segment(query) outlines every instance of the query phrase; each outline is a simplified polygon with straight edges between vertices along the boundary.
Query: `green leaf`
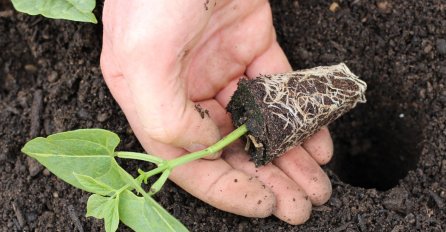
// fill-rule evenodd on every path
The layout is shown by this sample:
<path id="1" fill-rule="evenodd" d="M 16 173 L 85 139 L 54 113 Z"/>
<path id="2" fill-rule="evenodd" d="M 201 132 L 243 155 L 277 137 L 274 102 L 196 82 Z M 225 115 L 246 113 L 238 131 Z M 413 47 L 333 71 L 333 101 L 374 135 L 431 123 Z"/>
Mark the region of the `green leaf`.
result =
<path id="1" fill-rule="evenodd" d="M 119 195 L 114 198 L 108 197 L 104 197 L 96 194 L 92 194 L 89 198 L 87 202 L 87 217 L 92 216 L 99 219 L 104 219 L 105 229 L 107 232 L 116 231 L 118 227 L 119 223 Z"/>
<path id="2" fill-rule="evenodd" d="M 168 231 L 177 232 L 188 231 L 188 229 L 180 222 L 166 211 L 166 210 L 150 197 L 138 197 L 132 191 L 125 190 L 120 194 L 119 209 L 119 213 L 121 221 L 132 229 L 137 232 L 142 231 Z"/>
<path id="3" fill-rule="evenodd" d="M 89 198 L 87 202 L 87 211 L 86 216 L 89 217 L 91 216 L 96 218 L 99 219 L 103 219 L 104 217 L 104 207 L 105 203 L 109 200 L 110 197 L 106 197 L 96 194 L 92 194 Z"/>
<path id="4" fill-rule="evenodd" d="M 107 201 L 106 205 L 104 208 L 105 212 L 104 213 L 104 218 L 105 230 L 108 232 L 113 232 L 117 230 L 119 223 L 119 194 L 117 197 L 112 200 Z"/>
<path id="5" fill-rule="evenodd" d="M 100 129 L 82 129 L 50 135 L 46 138 L 39 137 L 27 142 L 21 151 L 36 159 L 53 173 L 66 182 L 76 187 L 86 191 L 90 191 L 79 182 L 73 173 L 88 176 L 109 186 L 114 189 L 119 189 L 128 183 L 128 176 L 123 176 L 122 171 L 114 158 L 114 150 L 119 143 L 119 137 L 115 134 L 109 131 Z"/>
<path id="6" fill-rule="evenodd" d="M 97 23 L 96 18 L 92 12 L 95 7 L 96 1 L 94 0 L 12 0 L 13 5 L 16 10 L 25 13 L 32 15 L 42 14 L 44 16 L 49 18 L 62 19 L 85 22 Z"/>
<path id="7" fill-rule="evenodd" d="M 73 173 L 79 183 L 88 191 L 92 193 L 103 195 L 105 196 L 111 194 L 111 193 L 116 191 L 118 189 L 114 189 L 106 184 L 89 176 L 84 175 L 75 173 Z"/>

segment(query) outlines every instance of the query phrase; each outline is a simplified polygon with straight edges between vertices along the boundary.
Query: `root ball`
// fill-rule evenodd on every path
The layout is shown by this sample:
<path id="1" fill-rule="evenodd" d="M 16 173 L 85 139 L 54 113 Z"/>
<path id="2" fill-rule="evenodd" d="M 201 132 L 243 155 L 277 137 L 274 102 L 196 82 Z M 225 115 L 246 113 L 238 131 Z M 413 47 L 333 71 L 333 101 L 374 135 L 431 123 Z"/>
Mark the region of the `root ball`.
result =
<path id="1" fill-rule="evenodd" d="M 355 107 L 358 102 L 362 103 L 366 101 L 365 96 L 366 84 L 350 71 L 345 64 L 341 63 L 337 65 L 320 67 L 280 74 L 264 75 L 252 80 L 243 79 L 238 83 L 238 87 L 226 109 L 232 114 L 233 124 L 237 127 L 245 123 L 249 130 L 246 140 L 247 144 L 245 147 L 257 166 L 266 164 L 293 147 L 299 145 L 322 127 L 330 123 L 351 109 Z"/>

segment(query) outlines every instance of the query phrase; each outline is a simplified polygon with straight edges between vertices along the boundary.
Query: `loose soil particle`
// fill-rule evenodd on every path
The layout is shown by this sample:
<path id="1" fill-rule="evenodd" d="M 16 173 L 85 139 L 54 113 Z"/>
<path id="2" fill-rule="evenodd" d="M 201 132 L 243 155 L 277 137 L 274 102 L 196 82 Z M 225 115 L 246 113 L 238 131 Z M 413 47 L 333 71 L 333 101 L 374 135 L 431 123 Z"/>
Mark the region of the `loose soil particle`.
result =
<path id="1" fill-rule="evenodd" d="M 353 0 L 338 1 L 340 8 L 334 13 L 329 10 L 330 0 L 310 0 L 292 1 L 272 1 L 274 22 L 279 40 L 294 69 L 300 69 L 345 62 L 353 72 L 368 83 L 367 104 L 361 105 L 335 123 L 331 128 L 335 144 L 335 157 L 326 169 L 333 184 L 333 195 L 325 207 L 314 211 L 310 220 L 302 226 L 291 226 L 273 217 L 262 219 L 244 218 L 220 211 L 201 202 L 169 182 L 156 198 L 164 207 L 193 231 L 446 231 L 446 213 L 444 207 L 446 196 L 446 110 L 446 75 L 444 70 L 446 62 L 441 40 L 446 38 L 445 4 L 443 0 L 389 2 L 390 9 L 382 10 L 377 7 L 378 1 Z M 30 137 L 31 123 L 40 123 L 40 127 L 33 125 L 39 136 L 72 129 L 97 127 L 109 129 L 118 133 L 123 140 L 121 149 L 142 151 L 122 114 L 109 93 L 101 77 L 99 66 L 101 27 L 96 25 L 45 19 L 9 12 L 10 6 L 2 0 L 0 7 L 0 129 L 0 231 L 75 231 L 80 228 L 86 231 L 103 231 L 102 221 L 83 217 L 88 194 L 75 189 L 59 180 L 53 175 L 45 175 L 42 171 L 31 178 L 25 157 L 19 150 Z M 33 110 L 35 93 L 42 90 L 42 108 Z M 94 119 L 99 112 L 112 112 L 106 121 Z M 136 163 L 131 162 L 123 164 L 130 170 L 135 169 Z M 40 118 L 35 119 L 32 111 L 41 113 Z M 122 225 L 120 231 L 130 231 Z M 76 212 L 77 221 L 70 212 Z M 423 50 L 430 45 L 433 49 Z"/>

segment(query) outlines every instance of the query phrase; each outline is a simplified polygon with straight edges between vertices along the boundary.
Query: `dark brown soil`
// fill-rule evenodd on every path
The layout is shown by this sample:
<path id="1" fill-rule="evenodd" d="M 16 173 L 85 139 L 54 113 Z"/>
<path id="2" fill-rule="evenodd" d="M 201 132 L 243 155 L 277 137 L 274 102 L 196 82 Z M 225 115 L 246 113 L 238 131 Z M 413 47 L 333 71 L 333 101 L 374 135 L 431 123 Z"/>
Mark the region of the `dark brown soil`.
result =
<path id="1" fill-rule="evenodd" d="M 333 196 L 326 205 L 315 208 L 310 221 L 303 226 L 291 226 L 273 217 L 265 219 L 250 219 L 219 211 L 201 202 L 170 183 L 155 198 L 193 231 L 446 231 L 446 169 L 446 2 L 442 0 L 380 2 L 364 0 L 338 1 L 340 8 L 334 13 L 329 10 L 332 0 L 302 0 L 298 1 L 276 1 L 272 3 L 274 18 L 279 40 L 295 69 L 299 69 L 344 62 L 359 76 L 368 83 L 367 104 L 362 104 L 331 126 L 335 144 L 335 159 L 326 167 L 333 184 Z M 35 136 L 45 136 L 51 133 L 79 128 L 101 127 L 115 131 L 123 138 L 121 150 L 141 150 L 121 111 L 114 102 L 102 79 L 98 63 L 100 51 L 101 29 L 99 25 L 95 25 L 43 19 L 9 12 L 9 6 L 2 3 L 0 7 L 0 176 L 0 231 L 103 231 L 102 221 L 84 217 L 87 194 L 62 182 L 21 153 L 20 149 L 26 141 Z M 127 163 L 129 169 L 135 168 L 134 163 Z"/>
<path id="2" fill-rule="evenodd" d="M 271 161 L 275 157 L 270 150 L 276 148 L 281 149 L 274 139 L 275 138 L 285 136 L 285 134 L 279 133 L 275 130 L 270 132 L 266 126 L 269 125 L 274 126 L 277 124 L 281 127 L 281 121 L 275 121 L 273 117 L 270 117 L 270 112 L 263 102 L 263 98 L 265 95 L 265 91 L 261 84 L 253 80 L 242 79 L 238 84 L 238 86 L 227 107 L 227 111 L 231 113 L 231 117 L 235 128 L 245 124 L 249 130 L 244 139 L 247 145 L 245 148 L 251 157 L 256 166 L 263 165 Z M 291 133 L 291 127 L 289 127 L 287 132 Z"/>

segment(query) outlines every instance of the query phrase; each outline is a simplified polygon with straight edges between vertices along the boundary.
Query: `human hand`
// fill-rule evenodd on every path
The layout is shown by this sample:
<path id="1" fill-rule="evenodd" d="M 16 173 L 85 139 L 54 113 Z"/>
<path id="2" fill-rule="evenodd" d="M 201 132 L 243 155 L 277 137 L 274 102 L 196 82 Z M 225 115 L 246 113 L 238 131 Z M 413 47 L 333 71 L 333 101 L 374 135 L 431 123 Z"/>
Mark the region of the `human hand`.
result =
<path id="1" fill-rule="evenodd" d="M 107 1 L 104 6 L 103 17 L 104 30 L 101 66 L 105 80 L 112 94 L 124 112 L 135 134 L 146 151 L 170 160 L 186 153 L 202 149 L 213 144 L 222 136 L 234 130 L 225 108 L 241 77 L 253 78 L 259 75 L 290 71 L 291 67 L 276 40 L 269 3 L 265 0 L 250 1 L 236 0 L 151 1 L 147 0 Z M 303 144 L 291 150 L 270 164 L 256 168 L 244 151 L 241 143 L 236 143 L 225 150 L 221 156 L 217 154 L 207 160 L 201 159 L 176 168 L 171 174 L 170 179 L 196 197 L 222 210 L 249 217 L 266 217 L 272 214 L 291 224 L 301 224 L 309 218 L 312 205 L 320 205 L 326 202 L 331 194 L 331 185 L 329 179 L 319 166 L 328 162 L 332 155 L 332 141 L 326 127 Z M 195 108 L 196 103 L 208 110 L 210 117 L 202 118 Z"/>

